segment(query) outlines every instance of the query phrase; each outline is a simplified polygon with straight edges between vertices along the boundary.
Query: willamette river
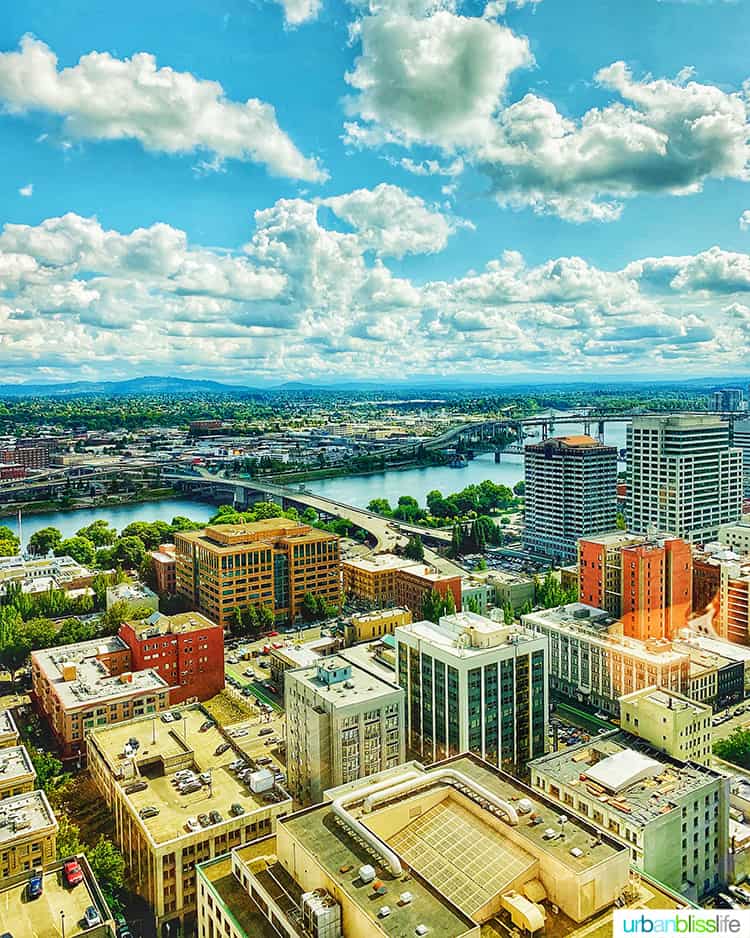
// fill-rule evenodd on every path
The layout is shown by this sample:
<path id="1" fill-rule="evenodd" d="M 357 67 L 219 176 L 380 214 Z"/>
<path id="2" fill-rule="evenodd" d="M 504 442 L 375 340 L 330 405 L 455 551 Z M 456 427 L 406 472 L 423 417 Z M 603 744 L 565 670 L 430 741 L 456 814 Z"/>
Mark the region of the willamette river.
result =
<path id="1" fill-rule="evenodd" d="M 373 498 L 386 498 L 395 506 L 400 495 L 412 495 L 423 505 L 427 493 L 436 489 L 447 495 L 488 479 L 510 487 L 523 478 L 523 457 L 519 454 L 502 454 L 500 463 L 495 463 L 493 453 L 483 453 L 461 468 L 438 466 L 388 471 L 363 475 L 344 476 L 305 483 L 308 490 L 357 507 L 366 507 Z M 134 521 L 171 521 L 176 514 L 205 522 L 216 509 L 208 503 L 196 500 L 175 498 L 137 504 L 68 511 L 56 511 L 24 516 L 23 521 L 24 543 L 38 529 L 48 526 L 57 527 L 66 539 L 99 517 L 120 531 Z M 622 449 L 625 445 L 625 423 L 606 424 L 605 441 Z M 561 425 L 556 432 L 570 434 L 583 432 L 583 426 Z M 6 524 L 16 531 L 15 518 L 0 518 L 0 524 Z"/>

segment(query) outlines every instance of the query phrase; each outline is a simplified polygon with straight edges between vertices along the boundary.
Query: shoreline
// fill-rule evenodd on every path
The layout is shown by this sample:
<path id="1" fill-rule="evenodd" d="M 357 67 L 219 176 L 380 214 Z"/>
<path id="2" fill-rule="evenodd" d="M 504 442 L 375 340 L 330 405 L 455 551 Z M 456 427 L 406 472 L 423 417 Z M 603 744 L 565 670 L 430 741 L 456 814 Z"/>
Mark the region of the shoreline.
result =
<path id="1" fill-rule="evenodd" d="M 96 500 L 84 504 L 64 505 L 58 504 L 53 501 L 32 503 L 28 505 L 18 504 L 11 508 L 4 506 L 0 509 L 0 519 L 7 518 L 15 518 L 20 508 L 23 517 L 51 513 L 72 513 L 78 511 L 93 511 L 97 509 L 109 509 L 172 499 L 179 500 L 181 496 L 175 489 L 162 489 L 157 492 L 149 493 L 135 497 L 116 501 Z"/>

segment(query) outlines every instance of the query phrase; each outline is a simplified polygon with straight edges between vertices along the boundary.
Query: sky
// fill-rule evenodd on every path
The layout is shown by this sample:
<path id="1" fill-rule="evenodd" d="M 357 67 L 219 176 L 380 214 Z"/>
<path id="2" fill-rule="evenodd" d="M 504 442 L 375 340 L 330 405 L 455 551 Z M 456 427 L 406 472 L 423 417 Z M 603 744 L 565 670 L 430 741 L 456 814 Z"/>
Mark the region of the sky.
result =
<path id="1" fill-rule="evenodd" d="M 750 0 L 349 0 L 130 0 L 126 5 L 84 0 L 14 0 L 0 18 L 0 380 L 4 383 L 126 378 L 157 374 L 256 385 L 285 381 L 383 380 L 464 375 L 510 378 L 517 374 L 596 380 L 597 375 L 669 378 L 747 374 L 750 316 Z"/>

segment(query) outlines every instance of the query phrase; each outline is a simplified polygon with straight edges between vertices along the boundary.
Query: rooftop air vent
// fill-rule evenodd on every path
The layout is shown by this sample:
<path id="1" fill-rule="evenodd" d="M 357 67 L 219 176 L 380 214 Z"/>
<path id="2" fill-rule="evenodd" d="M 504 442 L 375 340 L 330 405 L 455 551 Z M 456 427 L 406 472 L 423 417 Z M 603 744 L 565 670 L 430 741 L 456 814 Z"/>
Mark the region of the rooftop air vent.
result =
<path id="1" fill-rule="evenodd" d="M 381 918 L 386 918 L 391 914 L 391 910 L 389 906 L 385 905 L 379 908 L 378 915 Z"/>

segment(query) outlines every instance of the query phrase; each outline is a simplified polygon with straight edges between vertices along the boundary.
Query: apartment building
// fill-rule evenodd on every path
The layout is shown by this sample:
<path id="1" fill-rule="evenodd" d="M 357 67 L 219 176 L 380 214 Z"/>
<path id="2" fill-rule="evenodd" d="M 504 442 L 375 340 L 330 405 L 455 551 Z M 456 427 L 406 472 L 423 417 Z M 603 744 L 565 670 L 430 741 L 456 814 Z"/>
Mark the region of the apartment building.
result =
<path id="1" fill-rule="evenodd" d="M 183 532 L 175 535 L 176 591 L 187 599 L 189 603 L 224 628 L 231 624 L 237 612 L 260 606 L 270 607 L 277 619 L 295 621 L 300 615 L 304 596 L 309 593 L 338 608 L 341 600 L 339 537 L 289 519 L 275 518 L 244 524 L 216 524 L 199 531 Z"/>
<path id="2" fill-rule="evenodd" d="M 194 929 L 197 910 L 196 865 L 274 831 L 278 817 L 289 812 L 292 803 L 285 791 L 271 783 L 262 791 L 254 791 L 252 779 L 247 785 L 228 766 L 242 754 L 232 747 L 218 754 L 227 741 L 215 725 L 202 730 L 207 716 L 198 706 L 182 709 L 179 720 L 167 724 L 158 718 L 143 718 L 114 726 L 94 729 L 89 738 L 89 767 L 93 778 L 115 820 L 114 839 L 123 854 L 137 892 L 152 906 L 159 935 L 168 922 L 176 935 L 180 925 L 188 935 Z M 182 794 L 175 784 L 175 773 L 188 770 L 209 780 L 196 791 Z"/>
<path id="3" fill-rule="evenodd" d="M 522 617 L 522 624 L 528 629 L 547 638 L 548 644 L 550 689 L 554 694 L 588 704 L 615 716 L 619 715 L 619 700 L 622 696 L 654 685 L 678 692 L 689 693 L 691 667 L 688 650 L 678 652 L 671 641 L 665 639 L 642 641 L 623 636 L 622 625 L 607 612 L 581 603 L 573 603 L 562 607 L 536 611 Z"/>
<path id="4" fill-rule="evenodd" d="M 711 705 L 717 711 L 742 700 L 744 696 L 745 678 L 745 663 L 735 658 L 729 658 L 715 651 L 709 651 L 690 642 L 682 641 L 675 641 L 672 646 L 677 653 L 687 655 L 690 662 L 688 684 L 684 692 L 691 699 Z"/>
<path id="5" fill-rule="evenodd" d="M 365 613 L 352 615 L 345 625 L 345 642 L 347 646 L 380 639 L 385 635 L 392 635 L 396 627 L 407 625 L 413 621 L 411 611 L 404 608 L 387 608 Z"/>
<path id="6" fill-rule="evenodd" d="M 415 761 L 326 792 L 325 802 L 279 820 L 276 833 L 199 867 L 199 938 L 249 938 L 269 934 L 299 938 L 311 935 L 332 938 L 387 938 L 428 935 L 444 938 L 471 938 L 513 930 L 581 938 L 587 933 L 610 934 L 614 904 L 674 908 L 675 900 L 647 881 L 630 877 L 627 848 L 606 833 L 599 833 L 587 818 L 569 817 L 562 837 L 556 820 L 560 809 L 547 797 L 475 757 L 464 755 L 426 768 Z"/>
<path id="7" fill-rule="evenodd" d="M 391 554 L 380 554 L 373 557 L 342 561 L 342 581 L 344 595 L 371 603 L 374 607 L 395 606 L 405 608 L 415 615 L 421 616 L 424 600 L 433 590 L 444 598 L 450 593 L 456 610 L 460 610 L 462 605 L 461 576 L 444 576 L 433 567 Z"/>
<path id="8" fill-rule="evenodd" d="M 506 626 L 469 611 L 441 617 L 439 623 L 421 621 L 395 629 L 398 680 L 406 695 L 406 731 L 410 750 L 431 762 L 463 752 L 472 752 L 493 765 L 506 769 L 521 770 L 529 760 L 544 752 L 547 733 L 548 697 L 547 644 L 545 639 L 517 626 Z"/>
<path id="9" fill-rule="evenodd" d="M 0 462 L 21 465 L 24 469 L 37 470 L 47 468 L 50 464 L 50 454 L 51 450 L 49 444 L 31 445 L 23 445 L 19 443 L 13 448 L 0 449 Z"/>
<path id="10" fill-rule="evenodd" d="M 708 765 L 711 757 L 712 737 L 712 708 L 683 695 L 651 686 L 620 698 L 620 724 L 623 730 L 642 739 L 658 750 L 675 759 Z"/>
<path id="11" fill-rule="evenodd" d="M 166 681 L 153 669 L 133 672 L 130 647 L 120 638 L 115 636 L 65 646 L 35 651 L 31 654 L 33 698 L 38 711 L 46 719 L 64 758 L 69 758 L 86 752 L 86 734 L 93 728 L 121 722 L 139 716 L 158 713 L 170 705 L 170 688 Z"/>
<path id="12" fill-rule="evenodd" d="M 24 746 L 7 747 L 0 751 L 0 801 L 13 796 L 31 792 L 35 789 L 36 773 L 27 750 Z"/>
<path id="13" fill-rule="evenodd" d="M 170 704 L 179 704 L 189 700 L 208 700 L 224 689 L 224 637 L 222 628 L 199 613 L 191 612 L 168 616 L 155 612 L 145 620 L 124 622 L 117 633 L 131 651 L 131 667 L 134 672 L 152 668 L 171 687 Z"/>
<path id="14" fill-rule="evenodd" d="M 554 438 L 525 446 L 525 514 L 524 547 L 533 554 L 553 558 L 559 563 L 566 564 L 576 560 L 578 539 L 614 529 L 616 520 L 617 448 L 604 445 L 585 435 Z"/>
<path id="15" fill-rule="evenodd" d="M 691 762 L 681 762 L 651 748 L 633 736 L 615 731 L 590 741 L 538 759 L 531 766 L 531 786 L 557 803 L 562 809 L 587 818 L 599 830 L 619 840 L 630 848 L 633 865 L 673 889 L 695 901 L 726 883 L 729 840 L 729 778 L 706 766 Z"/>
<path id="16" fill-rule="evenodd" d="M 628 470 L 627 515 L 629 530 L 647 534 L 650 529 L 669 532 L 679 538 L 698 543 L 715 540 L 721 525 L 735 522 L 740 518 L 742 501 L 742 452 L 729 446 L 729 426 L 719 416 L 678 415 L 651 417 L 635 417 L 627 430 Z"/>
<path id="17" fill-rule="evenodd" d="M 0 710 L 0 750 L 10 747 L 14 747 L 18 745 L 19 741 L 19 734 L 10 710 Z"/>
<path id="18" fill-rule="evenodd" d="M 0 801 L 0 879 L 5 880 L 47 865 L 55 860 L 58 823 L 43 791 L 37 790 L 11 796 Z"/>
<path id="19" fill-rule="evenodd" d="M 309 667 L 287 671 L 284 677 L 287 744 L 287 783 L 289 791 L 298 804 L 319 803 L 326 788 L 350 782 L 403 762 L 405 758 L 404 727 L 404 692 L 393 679 L 389 680 L 373 668 L 356 664 L 335 654 Z"/>
<path id="20" fill-rule="evenodd" d="M 591 538 L 580 539 L 578 546 L 579 599 L 588 605 L 604 609 L 622 622 L 625 635 L 642 641 L 672 637 L 688 624 L 692 610 L 692 546 L 682 539 L 665 536 L 653 538 L 616 531 Z"/>
<path id="21" fill-rule="evenodd" d="M 174 544 L 161 544 L 157 550 L 149 552 L 153 567 L 156 592 L 161 595 L 174 595 L 176 591 L 176 557 Z"/>
<path id="22" fill-rule="evenodd" d="M 695 553 L 693 569 L 693 604 L 694 620 L 691 624 L 692 629 L 731 642 L 746 646 L 750 645 L 750 557 L 741 558 L 734 551 L 717 544 L 708 544 L 706 549 Z"/>

